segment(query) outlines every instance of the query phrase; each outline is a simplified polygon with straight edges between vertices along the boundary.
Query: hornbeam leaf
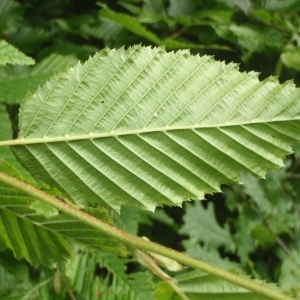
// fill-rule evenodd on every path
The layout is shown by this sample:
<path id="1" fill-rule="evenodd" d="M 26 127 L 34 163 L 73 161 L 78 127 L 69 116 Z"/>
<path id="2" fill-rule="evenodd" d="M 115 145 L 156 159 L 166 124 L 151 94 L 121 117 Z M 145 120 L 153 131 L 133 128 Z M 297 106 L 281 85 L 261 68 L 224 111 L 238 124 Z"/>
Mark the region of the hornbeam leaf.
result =
<path id="1" fill-rule="evenodd" d="M 205 194 L 220 191 L 220 185 L 239 181 L 238 176 L 241 171 L 250 171 L 254 176 L 264 177 L 266 170 L 283 166 L 282 158 L 292 152 L 292 145 L 299 141 L 300 93 L 290 81 L 280 85 L 273 77 L 260 82 L 256 72 L 240 73 L 236 64 L 217 62 L 208 56 L 193 56 L 186 50 L 168 53 L 162 48 L 135 46 L 126 50 L 122 48 L 117 50 L 104 49 L 86 62 L 55 75 L 33 95 L 27 96 L 20 109 L 20 134 L 18 140 L 2 142 L 0 145 L 10 145 L 19 159 L 38 181 L 43 181 L 62 190 L 78 203 L 83 199 L 119 210 L 121 205 L 131 205 L 151 210 L 160 205 L 181 205 L 184 200 L 203 199 Z"/>

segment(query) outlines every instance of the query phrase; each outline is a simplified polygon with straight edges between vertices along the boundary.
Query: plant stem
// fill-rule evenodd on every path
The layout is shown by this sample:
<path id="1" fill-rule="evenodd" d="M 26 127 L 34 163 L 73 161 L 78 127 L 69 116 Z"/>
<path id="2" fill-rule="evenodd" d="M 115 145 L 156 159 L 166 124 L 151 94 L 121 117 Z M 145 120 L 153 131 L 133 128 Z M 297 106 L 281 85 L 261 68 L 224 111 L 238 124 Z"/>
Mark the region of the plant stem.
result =
<path id="1" fill-rule="evenodd" d="M 82 222 L 98 230 L 107 235 L 117 239 L 126 245 L 135 249 L 140 249 L 150 251 L 167 257 L 192 268 L 200 270 L 252 291 L 258 294 L 263 295 L 271 299 L 278 300 L 294 300 L 294 299 L 279 292 L 257 283 L 252 280 L 245 278 L 239 276 L 218 268 L 174 250 L 127 233 L 96 218 L 75 208 L 36 188 L 4 173 L 0 172 L 0 181 L 40 200 L 54 207 L 60 211 L 76 218 Z"/>

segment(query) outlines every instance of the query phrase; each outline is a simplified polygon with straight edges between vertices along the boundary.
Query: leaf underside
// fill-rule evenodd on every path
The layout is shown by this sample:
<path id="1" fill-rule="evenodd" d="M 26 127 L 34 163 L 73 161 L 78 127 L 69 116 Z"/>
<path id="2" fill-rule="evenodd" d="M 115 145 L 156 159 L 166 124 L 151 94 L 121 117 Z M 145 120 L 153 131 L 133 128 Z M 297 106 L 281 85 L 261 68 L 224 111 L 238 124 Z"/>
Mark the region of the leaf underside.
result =
<path id="1" fill-rule="evenodd" d="M 237 65 L 218 62 L 207 56 L 193 56 L 186 50 L 168 53 L 162 48 L 135 46 L 126 50 L 122 48 L 117 50 L 104 49 L 86 62 L 54 76 L 33 95 L 26 98 L 21 106 L 20 119 L 20 134 L 12 149 L 19 159 L 38 181 L 43 181 L 64 191 L 76 202 L 88 201 L 111 207 L 118 211 L 122 204 L 153 210 L 160 205 L 181 205 L 183 201 L 191 199 L 203 199 L 205 194 L 220 191 L 220 185 L 239 181 L 238 174 L 246 170 L 262 178 L 268 169 L 274 169 L 283 165 L 282 158 L 292 152 L 292 145 L 299 140 L 300 112 L 299 90 L 289 81 L 281 85 L 272 77 L 260 82 L 255 72 L 239 73 Z"/>

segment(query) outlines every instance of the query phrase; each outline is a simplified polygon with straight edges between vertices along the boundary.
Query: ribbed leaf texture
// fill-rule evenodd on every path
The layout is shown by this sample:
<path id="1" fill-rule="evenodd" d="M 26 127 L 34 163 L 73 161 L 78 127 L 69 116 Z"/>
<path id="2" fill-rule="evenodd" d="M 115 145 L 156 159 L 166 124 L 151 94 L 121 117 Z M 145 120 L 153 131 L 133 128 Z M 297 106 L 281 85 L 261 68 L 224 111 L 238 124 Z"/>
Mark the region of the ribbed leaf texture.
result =
<path id="1" fill-rule="evenodd" d="M 49 265 L 55 262 L 65 259 L 69 256 L 69 239 L 73 240 L 87 246 L 121 255 L 126 255 L 126 249 L 121 243 L 82 223 L 78 220 L 65 214 L 60 214 L 53 208 L 44 204 L 37 200 L 15 189 L 0 183 L 0 251 L 8 248 L 12 250 L 16 258 L 24 258 L 33 265 Z M 88 208 L 83 210 L 85 212 L 96 218 L 100 219 L 110 224 L 113 224 L 105 209 L 101 208 Z M 18 178 L 19 174 L 5 163 L 0 161 L 0 170 Z M 51 191 L 46 192 L 51 193 Z"/>
<path id="2" fill-rule="evenodd" d="M 0 183 L 0 250 L 2 251 L 8 248 L 13 252 L 15 257 L 19 259 L 24 258 L 34 266 L 41 265 L 50 265 L 57 261 L 60 261 L 69 256 L 69 245 L 63 238 L 56 233 L 45 229 L 43 225 L 41 227 L 31 220 L 32 218 L 41 217 L 45 222 L 46 217 L 38 214 L 36 210 L 31 208 L 30 206 L 35 200 L 15 189 Z"/>
<path id="3" fill-rule="evenodd" d="M 153 299 L 153 293 L 154 285 L 152 281 L 152 275 L 148 272 L 141 272 L 126 274 L 128 259 L 122 259 L 112 254 L 108 254 L 81 249 L 77 253 L 73 254 L 71 258 L 66 264 L 66 276 L 69 278 L 72 289 L 76 291 L 81 298 L 86 300 L 93 299 L 116 300 L 123 300 L 127 299 L 134 300 L 149 300 Z M 99 272 L 100 266 L 102 270 Z M 101 275 L 107 273 L 105 276 Z"/>
<path id="4" fill-rule="evenodd" d="M 31 65 L 35 63 L 33 59 L 27 56 L 11 45 L 5 41 L 4 40 L 0 40 L 0 65 L 12 64 Z"/>
<path id="5" fill-rule="evenodd" d="M 51 40 L 52 36 L 49 31 L 45 31 L 44 29 L 38 27 L 34 27 L 26 26 L 26 25 L 19 28 L 17 29 L 19 30 L 14 31 L 9 35 L 7 41 L 19 48 L 23 50 L 21 51 L 27 52 L 31 52 L 34 47 L 40 47 L 46 42 Z"/>
<path id="6" fill-rule="evenodd" d="M 282 157 L 292 152 L 292 144 L 299 140 L 300 93 L 290 81 L 280 85 L 273 77 L 260 82 L 255 72 L 239 73 L 237 65 L 214 61 L 212 57 L 193 56 L 186 50 L 170 53 L 161 48 L 135 46 L 126 50 L 122 49 L 114 50 L 104 49 L 86 62 L 52 77 L 44 86 L 23 102 L 20 114 L 20 133 L 19 140 L 3 143 L 13 145 L 13 151 L 38 181 L 43 181 L 64 191 L 77 203 L 83 199 L 119 210 L 122 204 L 153 210 L 160 205 L 181 205 L 183 201 L 191 199 L 203 199 L 205 194 L 220 191 L 220 185 L 239 181 L 238 174 L 243 171 L 249 171 L 256 176 L 263 177 L 268 169 L 282 167 Z"/>
<path id="7" fill-rule="evenodd" d="M 125 273 L 127 268 L 126 264 L 128 261 L 121 259 L 110 253 L 99 253 L 98 256 L 100 258 L 99 262 L 101 267 L 105 267 L 110 273 L 112 278 L 107 278 L 102 284 L 101 299 L 110 300 L 123 300 L 127 299 L 134 300 L 153 300 L 153 293 L 154 285 L 152 281 L 152 277 L 149 272 L 136 272 L 129 275 Z"/>
<path id="8" fill-rule="evenodd" d="M 179 286 L 186 294 L 190 300 L 195 300 L 199 299 L 204 300 L 217 300 L 221 299 L 230 300 L 238 300 L 242 299 L 247 300 L 265 300 L 269 299 L 269 298 L 254 293 L 250 291 L 232 284 L 223 280 L 217 278 L 208 274 L 203 273 L 198 271 L 193 271 L 177 276 L 176 275 L 175 279 Z M 270 288 L 278 290 L 274 284 L 267 284 Z M 265 284 L 263 281 L 261 284 Z"/>
<path id="9" fill-rule="evenodd" d="M 163 44 L 162 43 L 162 42 L 154 33 L 150 32 L 147 28 L 140 24 L 139 20 L 136 18 L 129 15 L 114 12 L 105 6 L 102 6 L 102 9 L 100 15 L 102 17 L 104 17 L 121 25 L 128 30 L 139 36 L 140 36 L 148 40 L 157 45 Z"/>
<path id="10" fill-rule="evenodd" d="M 81 297 L 81 299 L 97 299 L 101 293 L 101 289 L 103 284 L 100 279 L 96 274 L 95 270 L 98 266 L 99 260 L 98 254 L 91 251 L 87 251 L 87 249 L 79 249 L 78 253 L 74 253 L 71 257 L 69 261 L 66 262 L 66 271 L 65 273 L 68 278 L 73 291 L 76 291 Z"/>

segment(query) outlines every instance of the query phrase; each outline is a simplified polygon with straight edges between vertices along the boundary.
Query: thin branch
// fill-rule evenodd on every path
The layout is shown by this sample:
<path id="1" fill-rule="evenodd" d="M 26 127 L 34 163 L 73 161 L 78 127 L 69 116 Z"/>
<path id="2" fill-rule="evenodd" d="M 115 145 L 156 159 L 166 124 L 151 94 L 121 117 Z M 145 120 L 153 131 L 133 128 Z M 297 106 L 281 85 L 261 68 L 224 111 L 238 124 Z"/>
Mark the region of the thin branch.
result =
<path id="1" fill-rule="evenodd" d="M 60 201 L 56 198 L 45 193 L 28 184 L 23 182 L 4 173 L 0 172 L 0 181 L 40 200 L 54 207 L 60 211 L 67 214 L 96 229 L 107 235 L 117 239 L 126 245 L 132 248 L 145 250 L 153 252 L 177 261 L 182 264 L 202 271 L 237 285 L 274 300 L 293 300 L 295 299 L 257 283 L 252 280 L 237 275 L 210 265 L 204 262 L 188 256 L 184 254 L 163 246 L 146 240 L 130 234 L 121 230 L 102 221 L 67 204 Z"/>

